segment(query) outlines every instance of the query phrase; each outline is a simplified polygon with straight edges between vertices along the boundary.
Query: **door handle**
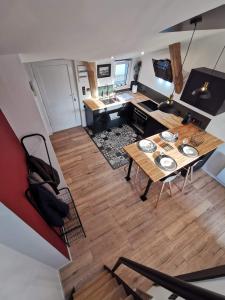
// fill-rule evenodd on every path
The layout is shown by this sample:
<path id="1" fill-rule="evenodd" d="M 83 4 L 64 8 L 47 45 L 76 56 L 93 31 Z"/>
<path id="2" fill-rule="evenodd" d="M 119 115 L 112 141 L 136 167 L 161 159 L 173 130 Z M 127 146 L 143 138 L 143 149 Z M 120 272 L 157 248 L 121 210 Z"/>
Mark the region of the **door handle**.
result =
<path id="1" fill-rule="evenodd" d="M 75 103 L 77 100 L 75 96 L 74 98 L 74 94 L 70 94 L 70 95 L 72 98 Z"/>

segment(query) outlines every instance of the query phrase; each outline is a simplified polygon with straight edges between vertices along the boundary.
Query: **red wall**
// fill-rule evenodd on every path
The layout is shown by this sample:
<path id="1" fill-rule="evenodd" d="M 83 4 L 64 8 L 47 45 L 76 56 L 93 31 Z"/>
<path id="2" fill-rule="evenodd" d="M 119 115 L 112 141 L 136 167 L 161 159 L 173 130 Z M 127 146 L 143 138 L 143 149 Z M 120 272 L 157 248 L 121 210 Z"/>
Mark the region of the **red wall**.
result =
<path id="1" fill-rule="evenodd" d="M 56 248 L 65 256 L 68 257 L 68 252 L 66 247 L 62 241 L 50 227 L 45 222 L 28 201 L 25 196 L 24 193 L 28 186 L 27 177 L 27 170 L 24 151 L 19 141 L 10 126 L 0 109 L 0 201 L 17 215 L 25 222 Z"/>

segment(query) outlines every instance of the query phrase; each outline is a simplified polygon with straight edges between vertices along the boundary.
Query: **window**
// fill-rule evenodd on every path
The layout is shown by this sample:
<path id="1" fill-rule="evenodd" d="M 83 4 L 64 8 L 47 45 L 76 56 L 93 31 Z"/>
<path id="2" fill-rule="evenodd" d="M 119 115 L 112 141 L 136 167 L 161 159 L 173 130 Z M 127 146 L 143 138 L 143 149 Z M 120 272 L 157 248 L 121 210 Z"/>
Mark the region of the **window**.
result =
<path id="1" fill-rule="evenodd" d="M 122 61 L 117 61 L 115 64 L 115 81 L 114 83 L 117 88 L 125 86 L 128 84 L 129 71 L 130 65 L 130 60 L 124 60 Z"/>

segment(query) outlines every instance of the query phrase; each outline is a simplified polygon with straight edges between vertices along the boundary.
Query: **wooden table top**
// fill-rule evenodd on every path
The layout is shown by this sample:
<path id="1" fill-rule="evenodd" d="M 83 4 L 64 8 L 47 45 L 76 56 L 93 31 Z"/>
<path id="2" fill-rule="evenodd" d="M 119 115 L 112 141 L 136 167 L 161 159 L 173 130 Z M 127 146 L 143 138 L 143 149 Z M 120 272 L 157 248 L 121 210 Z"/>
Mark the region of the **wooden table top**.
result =
<path id="1" fill-rule="evenodd" d="M 125 152 L 129 155 L 153 182 L 156 182 L 165 177 L 173 173 L 175 171 L 165 171 L 159 168 L 154 162 L 155 157 L 159 155 L 161 151 L 175 159 L 177 163 L 177 170 L 178 170 L 188 165 L 196 160 L 200 157 L 216 149 L 220 145 L 224 143 L 223 141 L 212 135 L 191 124 L 187 125 L 183 125 L 172 129 L 169 131 L 174 133 L 178 132 L 179 136 L 177 143 L 171 143 L 165 142 L 160 138 L 159 134 L 157 134 L 147 138 L 149 140 L 153 141 L 157 146 L 156 152 L 152 153 L 146 153 L 142 151 L 138 148 L 137 143 L 130 144 L 124 147 Z M 190 138 L 196 134 L 201 134 L 204 140 L 202 144 L 195 148 L 199 151 L 199 156 L 195 158 L 188 157 L 179 152 L 177 147 L 182 144 L 184 138 L 188 138 L 190 144 Z M 171 145 L 174 149 L 167 151 L 162 147 L 166 144 Z"/>

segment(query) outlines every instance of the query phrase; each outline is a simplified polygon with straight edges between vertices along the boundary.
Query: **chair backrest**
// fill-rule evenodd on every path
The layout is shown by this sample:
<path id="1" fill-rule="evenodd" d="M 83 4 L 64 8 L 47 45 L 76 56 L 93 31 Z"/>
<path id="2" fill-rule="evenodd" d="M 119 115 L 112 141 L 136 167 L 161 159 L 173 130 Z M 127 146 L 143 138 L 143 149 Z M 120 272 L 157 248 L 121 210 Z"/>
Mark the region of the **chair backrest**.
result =
<path id="1" fill-rule="evenodd" d="M 165 180 L 163 180 L 164 183 L 168 183 L 171 182 L 177 178 L 180 174 L 180 171 L 179 173 L 171 175 L 172 176 L 168 176 Z"/>
<path id="2" fill-rule="evenodd" d="M 198 165 L 200 169 L 202 162 L 203 164 L 203 159 L 200 159 L 198 160 L 191 165 L 192 168 L 198 169 Z"/>

